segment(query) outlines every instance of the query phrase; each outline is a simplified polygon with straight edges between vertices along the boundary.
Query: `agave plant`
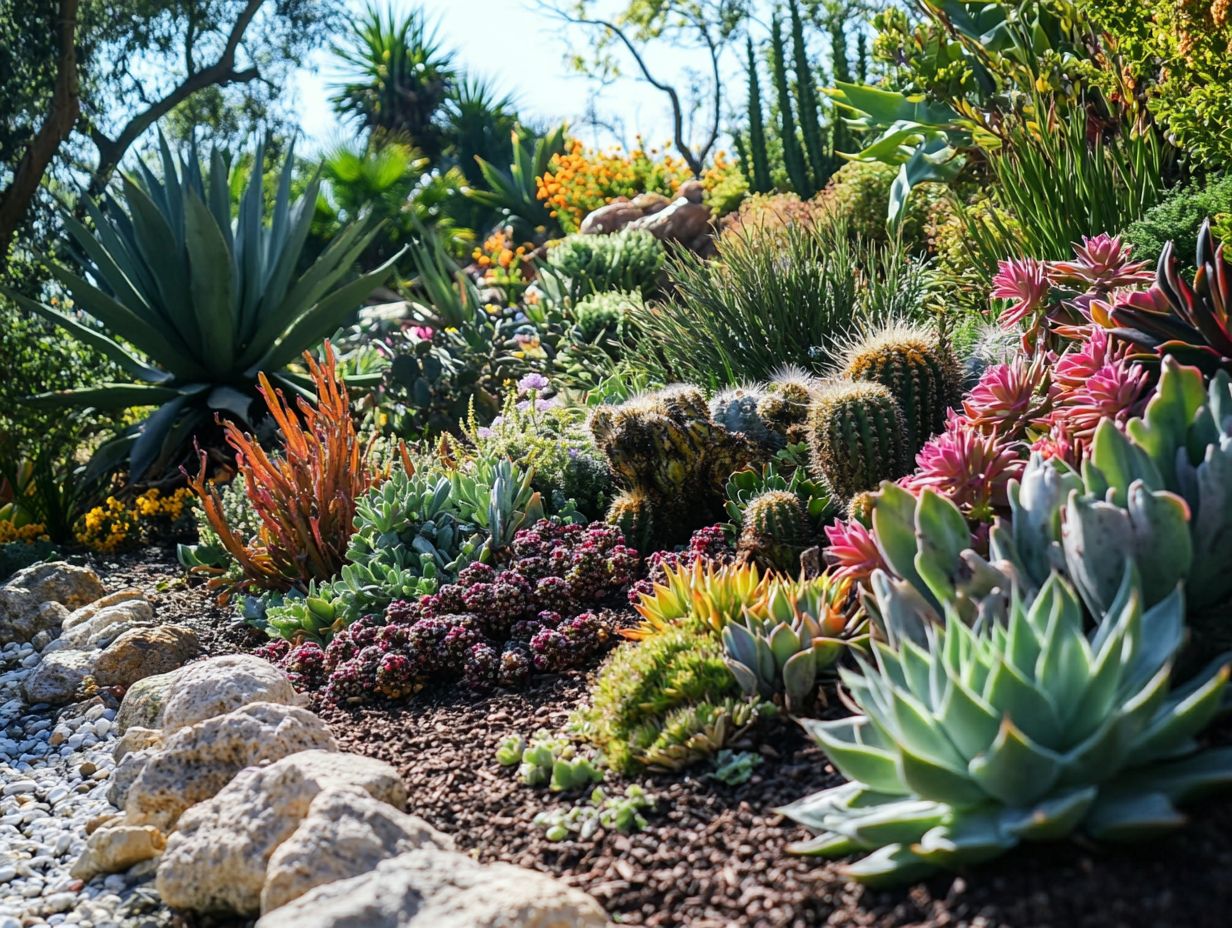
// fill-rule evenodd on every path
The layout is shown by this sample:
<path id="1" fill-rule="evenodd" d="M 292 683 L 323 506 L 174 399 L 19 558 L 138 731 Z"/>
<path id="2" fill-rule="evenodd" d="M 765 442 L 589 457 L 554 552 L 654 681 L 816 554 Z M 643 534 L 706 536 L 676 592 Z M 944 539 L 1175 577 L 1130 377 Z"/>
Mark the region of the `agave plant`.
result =
<path id="1" fill-rule="evenodd" d="M 507 170 L 502 170 L 484 158 L 476 156 L 475 160 L 487 189 L 478 188 L 466 190 L 467 196 L 517 222 L 521 233 L 529 233 L 542 226 L 559 230 L 547 207 L 537 196 L 536 179 L 547 173 L 552 157 L 564 151 L 567 127 L 562 124 L 538 139 L 524 138 L 522 134 L 515 132 L 512 137 L 512 160 Z"/>
<path id="2" fill-rule="evenodd" d="M 878 642 L 873 661 L 860 660 L 860 672 L 840 672 L 861 715 L 833 721 L 804 721 L 804 725 L 849 782 L 802 799 L 780 811 L 817 833 L 792 851 L 828 857 L 867 853 L 845 871 L 856 880 L 876 884 L 903 882 L 994 858 L 1024 841 L 1056 840 L 1078 831 L 1102 841 L 1148 838 L 1185 822 L 1176 805 L 1212 788 L 1232 786 L 1232 748 L 1204 749 L 1195 738 L 1219 710 L 1230 668 L 1223 658 L 1178 689 L 1171 686 L 1172 662 L 1184 638 L 1184 600 L 1180 587 L 1153 608 L 1144 612 L 1136 571 L 1127 568 L 1116 600 L 1088 635 L 1074 588 L 1054 574 L 1033 599 L 1015 591 L 1007 620 L 969 626 L 950 610 L 943 626 L 930 626 L 924 644 L 905 641 L 897 651 Z"/>
<path id="3" fill-rule="evenodd" d="M 1232 265 L 1224 258 L 1224 244 L 1215 245 L 1209 221 L 1205 220 L 1199 233 L 1196 257 L 1196 271 L 1191 284 L 1182 277 L 1172 243 L 1165 245 L 1158 264 L 1155 284 L 1148 290 L 1131 294 L 1121 303 L 1110 308 L 1095 306 L 1097 321 L 1115 328 L 1118 335 L 1145 349 L 1149 355 L 1172 356 L 1188 364 L 1193 364 L 1210 373 L 1221 368 L 1232 371 Z"/>
<path id="4" fill-rule="evenodd" d="M 122 178 L 123 202 L 107 195 L 99 204 L 85 203 L 92 229 L 66 214 L 64 222 L 81 255 L 81 271 L 50 263 L 49 269 L 78 309 L 98 320 L 98 328 L 61 309 L 9 292 L 14 301 L 64 327 L 73 336 L 101 351 L 139 381 L 41 395 L 34 400 L 44 404 L 109 408 L 158 407 L 112 447 L 128 451 L 130 478 L 141 477 L 155 462 L 174 463 L 216 413 L 248 425 L 259 373 L 266 373 L 274 385 L 308 395 L 282 368 L 332 333 L 386 275 L 392 262 L 353 278 L 351 268 L 379 230 L 364 221 L 346 225 L 308 268 L 299 267 L 320 184 L 315 178 L 297 201 L 291 198 L 294 158 L 289 154 L 280 171 L 272 213 L 267 215 L 263 177 L 264 145 L 259 145 L 238 209 L 233 209 L 231 188 L 240 181 L 227 155 L 216 149 L 206 165 L 194 153 L 175 158 L 161 137 L 159 171 L 141 162 L 138 175 Z"/>

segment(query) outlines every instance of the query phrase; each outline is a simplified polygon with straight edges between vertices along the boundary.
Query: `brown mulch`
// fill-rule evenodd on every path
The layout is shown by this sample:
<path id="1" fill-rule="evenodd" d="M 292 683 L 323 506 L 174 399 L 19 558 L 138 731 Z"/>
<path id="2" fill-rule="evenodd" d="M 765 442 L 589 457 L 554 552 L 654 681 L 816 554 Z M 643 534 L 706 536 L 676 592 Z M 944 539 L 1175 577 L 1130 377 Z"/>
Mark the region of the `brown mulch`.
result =
<path id="1" fill-rule="evenodd" d="M 770 810 L 839 780 L 819 752 L 791 722 L 777 723 L 762 741 L 765 758 L 748 783 L 733 788 L 707 777 L 704 768 L 672 776 L 648 776 L 639 781 L 658 800 L 645 831 L 634 835 L 600 835 L 588 842 L 548 842 L 530 821 L 539 810 L 569 805 L 570 799 L 525 786 L 495 761 L 496 746 L 507 734 L 560 729 L 586 692 L 585 673 L 536 678 L 526 690 L 479 695 L 458 687 L 422 694 L 405 703 L 345 708 L 315 704 L 343 748 L 388 761 L 400 770 L 410 791 L 410 810 L 454 837 L 460 848 L 485 861 L 504 861 L 549 873 L 594 895 L 618 924 L 712 928 L 723 926 L 971 926 L 975 928 L 1143 928 L 1225 926 L 1232 920 L 1232 801 L 1214 799 L 1200 806 L 1190 827 L 1165 839 L 1124 847 L 1093 847 L 1076 841 L 1023 847 L 991 864 L 896 891 L 870 891 L 844 881 L 837 863 L 791 857 L 783 848 L 807 833 Z M 217 607 L 199 583 L 185 582 L 172 548 L 150 548 L 136 553 L 92 559 L 108 585 L 133 584 L 148 590 L 162 621 L 190 624 L 200 632 L 210 654 L 250 649 L 262 640 L 235 623 L 232 611 Z M 1232 741 L 1232 723 L 1217 732 L 1220 741 Z M 622 791 L 624 783 L 611 783 L 609 793 Z"/>

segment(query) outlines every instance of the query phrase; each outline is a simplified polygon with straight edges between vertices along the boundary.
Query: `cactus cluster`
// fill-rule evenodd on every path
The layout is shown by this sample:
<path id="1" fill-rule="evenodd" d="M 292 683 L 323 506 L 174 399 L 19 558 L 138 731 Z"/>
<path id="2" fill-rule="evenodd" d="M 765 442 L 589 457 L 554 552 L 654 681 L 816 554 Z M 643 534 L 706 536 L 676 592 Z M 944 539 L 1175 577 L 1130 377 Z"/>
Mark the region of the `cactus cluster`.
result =
<path id="1" fill-rule="evenodd" d="M 668 547 L 687 538 L 689 531 L 715 521 L 720 514 L 723 489 L 730 474 L 760 457 L 753 442 L 715 423 L 701 389 L 678 385 L 619 405 L 598 407 L 593 414 L 589 425 L 597 447 L 606 457 L 614 474 L 625 490 L 611 505 L 607 518 L 642 550 Z"/>
<path id="2" fill-rule="evenodd" d="M 808 421 L 811 461 L 814 472 L 825 479 L 837 497 L 846 499 L 879 486 L 883 480 L 893 480 L 907 473 L 909 462 L 905 420 L 897 401 L 886 387 L 874 383 L 833 381 L 829 384 L 813 402 Z"/>
<path id="3" fill-rule="evenodd" d="M 784 489 L 768 491 L 754 498 L 743 512 L 743 525 L 736 550 L 742 560 L 757 564 L 766 569 L 794 574 L 799 571 L 801 553 L 814 542 L 814 533 L 811 521 L 795 492 Z"/>

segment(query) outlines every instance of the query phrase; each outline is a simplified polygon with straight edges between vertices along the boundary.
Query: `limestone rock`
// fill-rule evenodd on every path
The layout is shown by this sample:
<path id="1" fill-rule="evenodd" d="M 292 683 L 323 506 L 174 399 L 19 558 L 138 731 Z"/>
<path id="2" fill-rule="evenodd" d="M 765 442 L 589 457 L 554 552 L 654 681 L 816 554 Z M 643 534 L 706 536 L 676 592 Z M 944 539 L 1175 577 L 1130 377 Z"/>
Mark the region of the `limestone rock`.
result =
<path id="1" fill-rule="evenodd" d="M 116 808 L 122 809 L 126 806 L 128 793 L 147 763 L 161 748 L 161 737 L 155 742 L 151 743 L 145 747 L 128 750 L 121 756 L 117 758 L 117 764 L 108 780 L 107 799 Z M 137 731 L 149 731 L 143 729 Z"/>
<path id="2" fill-rule="evenodd" d="M 26 699 L 30 704 L 45 703 L 56 705 L 71 702 L 81 689 L 86 679 L 92 672 L 95 653 L 75 650 L 58 650 L 44 656 L 25 682 Z"/>
<path id="3" fill-rule="evenodd" d="M 709 208 L 702 204 L 680 197 L 668 207 L 654 214 L 644 217 L 629 224 L 628 229 L 643 229 L 649 231 L 662 241 L 673 241 L 680 242 L 691 247 L 701 239 L 708 236 L 710 231 L 711 215 Z"/>
<path id="4" fill-rule="evenodd" d="M 154 618 L 152 606 L 143 599 L 129 598 L 92 611 L 84 621 L 78 621 L 63 631 L 62 638 L 69 646 L 80 648 L 92 646 L 104 646 L 126 629 L 151 624 Z M 71 622 L 78 613 L 74 613 L 65 622 Z"/>
<path id="5" fill-rule="evenodd" d="M 676 194 L 678 199 L 682 198 L 690 202 L 699 204 L 704 201 L 705 189 L 701 181 L 693 178 L 682 183 L 677 190 Z"/>
<path id="6" fill-rule="evenodd" d="M 583 220 L 579 228 L 581 234 L 608 234 L 623 228 L 643 215 L 643 211 L 623 198 L 619 198 L 589 213 Z"/>
<path id="7" fill-rule="evenodd" d="M 119 734 L 123 734 L 132 727 L 161 729 L 163 710 L 168 693 L 176 677 L 182 671 L 178 670 L 146 677 L 133 683 L 126 692 L 115 719 L 115 725 Z"/>
<path id="8" fill-rule="evenodd" d="M 642 216 L 651 215 L 664 209 L 671 204 L 672 200 L 662 194 L 651 192 L 644 192 L 634 197 L 631 202 L 640 212 Z"/>
<path id="9" fill-rule="evenodd" d="M 150 628 L 134 628 L 124 632 L 102 651 L 95 663 L 95 675 L 100 685 L 126 687 L 141 679 L 176 669 L 200 653 L 200 643 L 196 632 L 189 627 L 178 625 L 164 625 Z"/>
<path id="10" fill-rule="evenodd" d="M 34 565 L 17 572 L 0 587 L 0 642 L 26 642 L 42 630 L 58 631 L 65 615 L 58 610 L 43 610 L 43 603 L 54 602 L 72 610 L 103 597 L 105 591 L 100 580 L 92 570 L 60 562 L 48 562 Z"/>
<path id="11" fill-rule="evenodd" d="M 169 733 L 230 712 L 243 706 L 258 702 L 297 705 L 299 700 L 286 674 L 271 664 L 252 655 L 228 655 L 210 659 L 190 666 L 175 678 L 169 690 L 163 712 L 163 727 Z"/>
<path id="12" fill-rule="evenodd" d="M 173 733 L 164 729 L 165 746 L 147 758 L 124 796 L 124 807 L 132 824 L 153 824 L 169 832 L 186 809 L 215 795 L 246 767 L 272 761 L 309 749 L 337 750 L 336 743 L 323 722 L 316 715 L 297 707 L 262 702 L 244 706 L 227 714 L 213 717 Z M 139 752 L 124 759 L 128 760 L 146 752 Z"/>
<path id="13" fill-rule="evenodd" d="M 460 853 L 424 848 L 382 861 L 375 869 L 361 876 L 322 885 L 305 895 L 261 917 L 256 928 L 603 928 L 609 923 L 601 907 L 587 895 L 541 873 L 503 864 L 481 865 Z"/>
<path id="14" fill-rule="evenodd" d="M 143 592 L 135 588 L 128 588 L 105 595 L 88 604 L 75 609 L 64 621 L 61 632 L 67 633 L 82 624 L 89 621 L 102 610 L 121 603 L 136 600 L 144 601 L 145 597 Z"/>
<path id="15" fill-rule="evenodd" d="M 121 872 L 144 860 L 149 860 L 161 853 L 165 845 L 165 838 L 158 829 L 150 826 L 139 826 L 109 823 L 93 832 L 87 841 L 85 850 L 72 867 L 71 874 L 75 879 L 88 880 L 96 875 Z"/>
<path id="16" fill-rule="evenodd" d="M 114 759 L 118 762 L 128 755 L 132 753 L 150 748 L 161 748 L 164 740 L 160 730 L 135 726 L 129 727 L 116 743 L 112 752 Z"/>
<path id="17" fill-rule="evenodd" d="M 267 912 L 298 898 L 317 886 L 361 875 L 375 868 L 380 861 L 422 847 L 453 849 L 453 841 L 419 818 L 401 812 L 354 787 L 324 790 L 312 801 L 306 816 L 293 834 L 277 847 L 270 858 L 260 899 L 260 911 Z"/>
<path id="18" fill-rule="evenodd" d="M 393 814 L 406 803 L 406 790 L 396 770 L 385 763 L 357 755 L 314 750 L 291 755 L 264 768 L 251 767 L 237 774 L 218 794 L 184 813 L 160 863 L 157 878 L 158 893 L 168 905 L 197 911 L 257 914 L 268 864 L 276 848 L 299 828 L 315 798 L 326 788 L 352 788 L 388 806 Z M 340 851 L 330 850 L 326 856 L 340 856 Z"/>

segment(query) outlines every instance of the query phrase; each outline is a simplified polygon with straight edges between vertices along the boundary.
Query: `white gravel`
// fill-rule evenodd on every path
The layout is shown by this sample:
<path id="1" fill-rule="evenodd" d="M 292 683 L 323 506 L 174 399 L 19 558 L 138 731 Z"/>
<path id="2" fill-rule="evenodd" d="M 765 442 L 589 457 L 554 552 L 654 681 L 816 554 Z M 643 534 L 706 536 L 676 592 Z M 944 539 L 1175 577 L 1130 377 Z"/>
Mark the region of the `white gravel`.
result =
<path id="1" fill-rule="evenodd" d="M 127 874 L 98 877 L 85 884 L 72 878 L 68 871 L 85 845 L 87 823 L 99 816 L 116 813 L 106 798 L 107 780 L 115 764 L 112 756 L 114 711 L 97 698 L 61 709 L 43 705 L 27 706 L 20 685 L 41 659 L 37 646 L 46 640 L 32 644 L 10 643 L 0 649 L 0 793 L 0 928 L 29 928 L 46 925 L 75 925 L 84 928 L 154 928 L 168 924 L 168 915 L 157 899 L 148 876 L 134 878 Z"/>

